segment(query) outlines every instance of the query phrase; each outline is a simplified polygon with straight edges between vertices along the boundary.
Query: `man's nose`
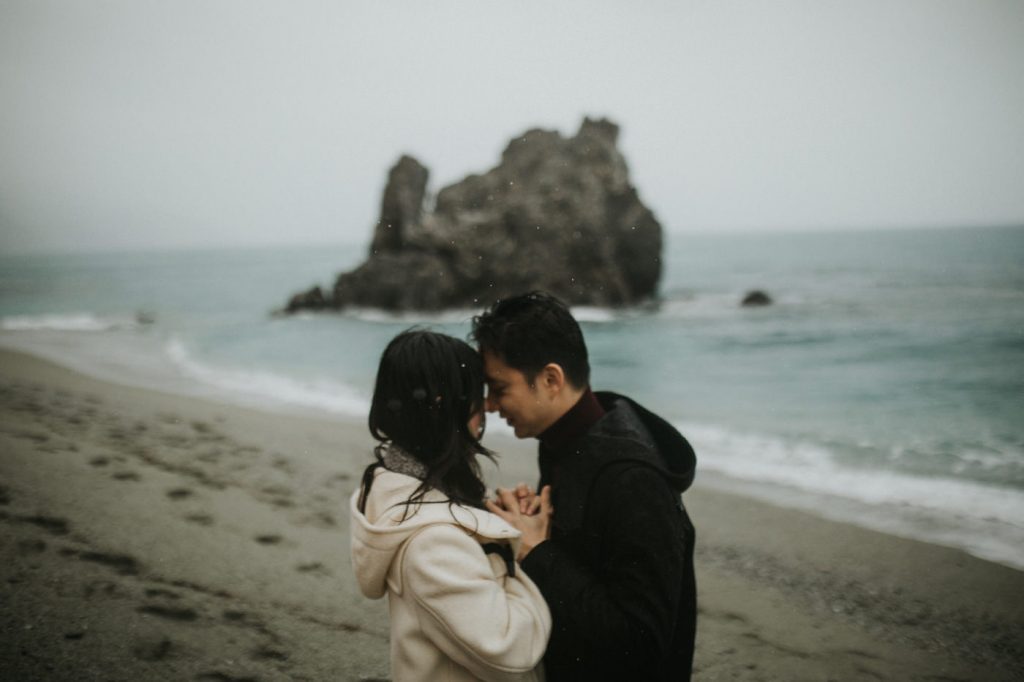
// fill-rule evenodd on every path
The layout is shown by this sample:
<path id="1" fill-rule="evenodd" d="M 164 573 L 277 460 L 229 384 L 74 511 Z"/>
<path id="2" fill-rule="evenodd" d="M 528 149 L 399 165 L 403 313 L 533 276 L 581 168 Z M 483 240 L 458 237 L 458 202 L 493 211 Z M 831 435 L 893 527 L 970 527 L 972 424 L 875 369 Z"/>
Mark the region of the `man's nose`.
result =
<path id="1" fill-rule="evenodd" d="M 488 394 L 485 399 L 485 408 L 486 412 L 496 412 L 498 409 L 497 402 L 491 394 Z"/>

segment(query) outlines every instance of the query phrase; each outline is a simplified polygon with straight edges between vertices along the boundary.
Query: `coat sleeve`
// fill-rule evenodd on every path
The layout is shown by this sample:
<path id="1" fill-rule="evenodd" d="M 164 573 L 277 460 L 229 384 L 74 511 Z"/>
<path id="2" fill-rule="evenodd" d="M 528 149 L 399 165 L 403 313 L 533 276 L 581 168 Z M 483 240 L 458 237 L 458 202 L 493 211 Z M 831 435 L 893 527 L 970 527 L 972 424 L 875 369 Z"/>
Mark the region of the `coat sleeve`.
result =
<path id="1" fill-rule="evenodd" d="M 550 539 L 536 546 L 521 564 L 547 599 L 555 624 L 546 661 L 583 660 L 591 667 L 600 666 L 604 670 L 636 670 L 662 659 L 671 642 L 680 602 L 684 572 L 693 570 L 687 559 L 685 528 L 677 505 L 678 495 L 653 468 L 634 466 L 615 477 L 605 476 L 590 502 L 601 506 L 596 537 L 587 538 L 601 547 L 600 567 L 584 565 L 561 537 Z"/>
<path id="2" fill-rule="evenodd" d="M 519 571 L 516 576 L 498 575 L 478 542 L 463 530 L 451 524 L 437 524 L 423 529 L 408 541 L 402 566 L 403 591 L 408 591 L 416 606 L 421 628 L 427 637 L 448 656 L 482 680 L 502 681 L 512 679 L 536 667 L 544 654 L 551 628 L 550 613 L 536 585 Z"/>

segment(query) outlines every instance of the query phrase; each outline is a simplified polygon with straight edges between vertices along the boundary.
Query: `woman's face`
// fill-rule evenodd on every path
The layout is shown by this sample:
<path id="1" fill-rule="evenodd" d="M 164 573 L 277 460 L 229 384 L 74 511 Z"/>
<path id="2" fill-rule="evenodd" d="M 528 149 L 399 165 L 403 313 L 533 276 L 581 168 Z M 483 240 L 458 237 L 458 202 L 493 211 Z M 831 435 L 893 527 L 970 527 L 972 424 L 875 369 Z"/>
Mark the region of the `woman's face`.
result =
<path id="1" fill-rule="evenodd" d="M 472 415 L 468 423 L 468 431 L 478 440 L 480 440 L 485 430 L 485 413 L 482 408 Z"/>

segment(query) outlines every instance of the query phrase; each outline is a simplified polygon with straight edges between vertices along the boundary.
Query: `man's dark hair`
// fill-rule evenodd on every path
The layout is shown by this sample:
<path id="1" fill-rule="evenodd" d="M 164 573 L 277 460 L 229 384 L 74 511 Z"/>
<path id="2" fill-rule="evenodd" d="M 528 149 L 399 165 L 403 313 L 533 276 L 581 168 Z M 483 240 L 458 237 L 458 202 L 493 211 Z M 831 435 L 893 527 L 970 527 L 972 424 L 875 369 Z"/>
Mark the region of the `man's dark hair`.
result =
<path id="1" fill-rule="evenodd" d="M 510 367 L 523 373 L 531 383 L 546 364 L 555 363 L 561 367 L 567 379 L 574 387 L 582 389 L 589 386 L 590 372 L 587 350 L 580 327 L 564 303 L 551 295 L 538 291 L 528 293 L 497 301 L 485 312 L 473 318 L 472 338 L 478 345 L 481 352 L 492 352 Z"/>

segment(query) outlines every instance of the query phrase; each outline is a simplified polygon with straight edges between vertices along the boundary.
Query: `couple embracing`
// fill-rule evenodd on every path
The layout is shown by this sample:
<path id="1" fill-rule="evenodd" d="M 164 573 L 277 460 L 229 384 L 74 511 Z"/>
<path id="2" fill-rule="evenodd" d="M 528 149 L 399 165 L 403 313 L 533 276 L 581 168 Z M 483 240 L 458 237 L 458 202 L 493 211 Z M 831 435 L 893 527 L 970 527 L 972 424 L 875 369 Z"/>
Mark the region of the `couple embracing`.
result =
<path id="1" fill-rule="evenodd" d="M 380 443 L 352 501 L 352 561 L 362 592 L 373 599 L 388 594 L 391 623 L 391 669 L 394 680 L 689 680 L 692 663 L 697 608 L 693 567 L 694 530 L 679 495 L 692 483 L 696 455 L 676 428 L 626 397 L 590 390 L 588 354 L 580 327 L 561 301 L 536 292 L 500 301 L 473 320 L 473 338 L 480 352 L 452 337 L 425 331 L 407 331 L 393 339 L 382 355 L 369 418 L 370 432 Z M 523 484 L 488 499 L 476 457 L 492 455 L 481 443 L 485 411 L 500 413 L 519 437 L 538 439 L 540 479 L 537 491 Z"/>

